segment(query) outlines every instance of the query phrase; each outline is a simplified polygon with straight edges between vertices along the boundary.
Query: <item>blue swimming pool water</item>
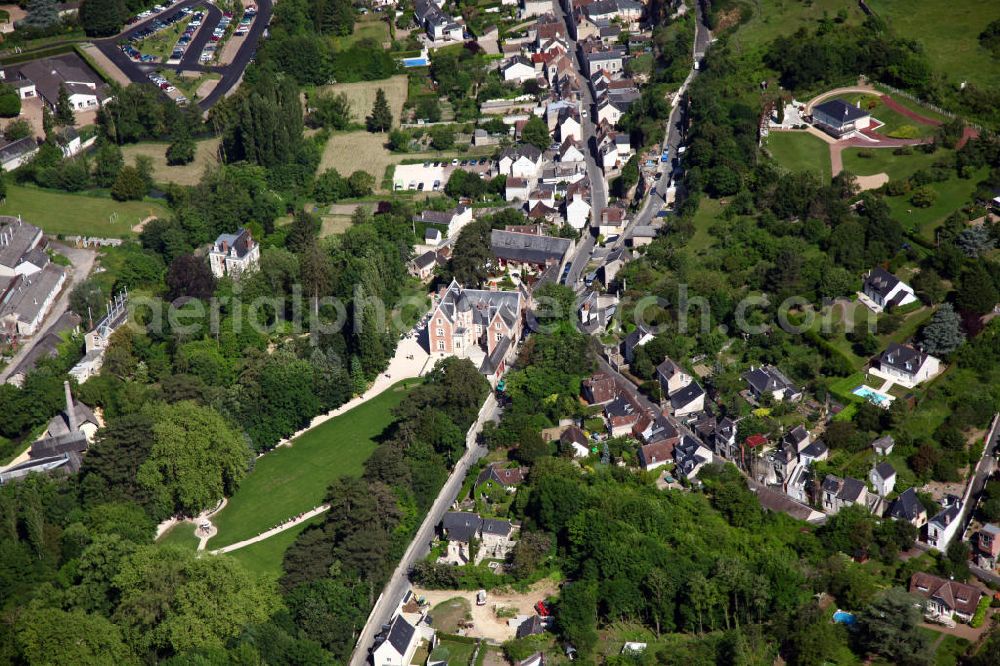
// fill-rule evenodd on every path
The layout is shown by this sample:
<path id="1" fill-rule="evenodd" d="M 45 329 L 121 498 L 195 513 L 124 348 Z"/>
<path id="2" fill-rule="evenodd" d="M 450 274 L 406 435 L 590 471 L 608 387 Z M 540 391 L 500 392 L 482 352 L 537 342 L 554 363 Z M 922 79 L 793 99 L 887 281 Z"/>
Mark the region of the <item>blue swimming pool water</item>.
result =
<path id="1" fill-rule="evenodd" d="M 414 57 L 410 58 L 404 58 L 403 63 L 405 67 L 419 67 L 428 65 L 428 59 L 423 57 Z"/>
<path id="2" fill-rule="evenodd" d="M 834 613 L 833 618 L 833 622 L 839 623 L 847 625 L 851 625 L 856 622 L 856 618 L 854 614 L 839 610 Z"/>
<path id="3" fill-rule="evenodd" d="M 866 385 L 862 385 L 853 390 L 853 394 L 863 398 L 881 407 L 887 407 L 891 401 L 890 397 Z"/>

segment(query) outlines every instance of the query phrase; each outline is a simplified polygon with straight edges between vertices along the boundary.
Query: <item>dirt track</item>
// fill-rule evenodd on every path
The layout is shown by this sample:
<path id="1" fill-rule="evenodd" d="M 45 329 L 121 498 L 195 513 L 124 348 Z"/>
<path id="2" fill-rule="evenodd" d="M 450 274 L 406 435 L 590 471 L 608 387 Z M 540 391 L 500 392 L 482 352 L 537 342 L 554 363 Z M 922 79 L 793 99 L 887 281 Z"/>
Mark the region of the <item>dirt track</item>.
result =
<path id="1" fill-rule="evenodd" d="M 476 606 L 476 592 L 457 590 L 427 590 L 414 587 L 413 592 L 417 598 L 424 597 L 432 607 L 442 602 L 459 597 L 469 601 L 474 626 L 466 631 L 466 635 L 501 641 L 505 641 L 515 637 L 516 628 L 508 626 L 506 618 L 497 618 L 494 609 L 499 607 L 514 608 L 518 615 L 529 615 L 534 613 L 534 604 L 556 593 L 559 587 L 551 581 L 545 580 L 535 584 L 527 593 L 489 593 L 486 606 Z"/>

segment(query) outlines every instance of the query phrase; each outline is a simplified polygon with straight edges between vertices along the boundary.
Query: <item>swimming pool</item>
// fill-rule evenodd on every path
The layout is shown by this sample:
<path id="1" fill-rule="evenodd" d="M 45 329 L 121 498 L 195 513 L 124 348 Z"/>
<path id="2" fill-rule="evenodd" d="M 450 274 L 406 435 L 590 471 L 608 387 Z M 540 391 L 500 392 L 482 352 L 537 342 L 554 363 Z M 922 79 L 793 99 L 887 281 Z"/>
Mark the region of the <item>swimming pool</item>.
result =
<path id="1" fill-rule="evenodd" d="M 856 617 L 854 614 L 844 611 L 838 609 L 833 616 L 833 620 L 835 623 L 839 623 L 850 626 L 856 622 Z"/>
<path id="2" fill-rule="evenodd" d="M 428 58 L 424 57 L 412 57 L 410 58 L 404 58 L 403 63 L 404 67 L 420 67 L 427 66 L 429 62 Z"/>
<path id="3" fill-rule="evenodd" d="M 861 385 L 852 391 L 853 394 L 865 399 L 874 404 L 883 408 L 887 408 L 892 401 L 892 397 L 882 393 L 866 385 Z"/>

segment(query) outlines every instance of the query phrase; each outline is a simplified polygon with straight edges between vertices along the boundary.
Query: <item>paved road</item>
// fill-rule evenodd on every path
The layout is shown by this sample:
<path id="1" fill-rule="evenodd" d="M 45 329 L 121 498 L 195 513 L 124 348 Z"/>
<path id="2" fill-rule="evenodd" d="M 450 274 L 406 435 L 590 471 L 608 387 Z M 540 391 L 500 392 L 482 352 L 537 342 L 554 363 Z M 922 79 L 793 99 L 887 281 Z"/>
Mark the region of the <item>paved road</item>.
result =
<path id="1" fill-rule="evenodd" d="M 52 245 L 58 252 L 70 259 L 72 266 L 67 280 L 60 295 L 54 304 L 39 330 L 13 357 L 7 365 L 0 372 L 0 383 L 4 383 L 38 341 L 45 337 L 53 325 L 66 311 L 69 305 L 69 296 L 75 286 L 84 281 L 91 271 L 97 255 L 91 250 Z"/>
<path id="2" fill-rule="evenodd" d="M 556 17 L 567 24 L 567 45 L 582 84 L 583 94 L 583 103 L 586 110 L 586 117 L 581 118 L 582 134 L 583 141 L 588 150 L 585 152 L 587 172 L 591 187 L 591 225 L 597 226 L 601 210 L 607 206 L 607 184 L 602 170 L 597 165 L 597 149 L 593 119 L 596 111 L 596 107 L 588 77 L 585 73 L 583 63 L 575 41 L 570 35 L 570 27 L 567 16 L 560 0 L 553 3 Z M 584 270 L 589 260 L 596 241 L 592 229 L 583 229 L 584 238 L 570 264 L 570 269 L 565 283 L 570 286 L 576 285 L 581 279 Z"/>
<path id="3" fill-rule="evenodd" d="M 629 237 L 636 226 L 648 226 L 665 204 L 672 166 L 672 159 L 677 156 L 683 139 L 684 115 L 683 99 L 689 86 L 701 71 L 693 67 L 675 95 L 675 101 L 666 126 L 666 142 L 671 158 L 671 162 L 660 163 L 658 167 L 659 177 L 638 214 L 634 216 L 616 244 L 621 244 Z M 696 32 L 693 50 L 693 62 L 697 66 L 704 56 L 711 42 L 711 32 L 705 24 L 701 3 L 696 1 Z"/>
<path id="4" fill-rule="evenodd" d="M 499 408 L 492 394 L 488 397 L 480 418 L 467 435 L 467 451 L 459 461 L 435 501 L 379 597 L 359 637 L 349 666 L 361 666 L 368 663 L 370 653 L 374 646 L 374 638 L 384 624 L 388 623 L 409 586 L 408 574 L 416 562 L 425 557 L 430 551 L 430 546 L 436 527 L 457 498 L 468 470 L 487 453 L 487 449 L 476 442 L 484 422 L 499 419 Z"/>
<path id="5" fill-rule="evenodd" d="M 198 102 L 200 108 L 206 111 L 234 88 L 241 79 L 244 71 L 254 57 L 258 43 L 263 36 L 272 15 L 273 0 L 257 0 L 258 13 L 242 45 L 231 63 L 227 65 L 202 65 L 196 61 L 222 16 L 218 7 L 203 0 L 180 0 L 161 16 L 187 7 L 204 6 L 207 11 L 203 25 L 190 45 L 181 64 L 171 65 L 160 63 L 137 63 L 122 52 L 119 45 L 148 23 L 158 17 L 153 17 L 133 25 L 115 37 L 93 40 L 94 45 L 121 70 L 132 81 L 138 83 L 149 83 L 147 76 L 152 71 L 166 69 L 177 71 L 198 71 L 216 73 L 222 78 L 212 91 Z"/>

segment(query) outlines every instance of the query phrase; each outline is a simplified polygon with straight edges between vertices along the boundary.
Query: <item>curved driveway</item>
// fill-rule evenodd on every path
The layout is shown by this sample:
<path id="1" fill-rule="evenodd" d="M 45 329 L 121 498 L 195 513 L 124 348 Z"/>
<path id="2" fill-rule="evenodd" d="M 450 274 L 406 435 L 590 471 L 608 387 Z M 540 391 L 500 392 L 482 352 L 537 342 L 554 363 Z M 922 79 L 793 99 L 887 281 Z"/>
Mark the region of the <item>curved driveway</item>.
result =
<path id="1" fill-rule="evenodd" d="M 230 64 L 217 66 L 199 64 L 198 58 L 222 16 L 218 7 L 203 0 L 181 0 L 164 12 L 133 25 L 118 35 L 109 38 L 93 40 L 93 44 L 134 83 L 148 83 L 148 73 L 161 69 L 170 69 L 176 71 L 199 71 L 220 74 L 221 80 L 209 94 L 197 103 L 205 112 L 236 86 L 255 53 L 258 42 L 263 36 L 272 15 L 273 0 L 257 0 L 257 14 L 241 47 Z M 190 44 L 180 64 L 142 63 L 134 61 L 121 51 L 119 44 L 128 39 L 147 24 L 160 16 L 188 7 L 203 6 L 207 12 L 200 30 Z"/>

